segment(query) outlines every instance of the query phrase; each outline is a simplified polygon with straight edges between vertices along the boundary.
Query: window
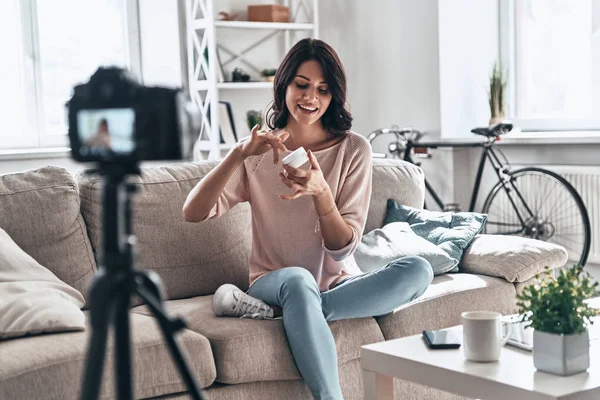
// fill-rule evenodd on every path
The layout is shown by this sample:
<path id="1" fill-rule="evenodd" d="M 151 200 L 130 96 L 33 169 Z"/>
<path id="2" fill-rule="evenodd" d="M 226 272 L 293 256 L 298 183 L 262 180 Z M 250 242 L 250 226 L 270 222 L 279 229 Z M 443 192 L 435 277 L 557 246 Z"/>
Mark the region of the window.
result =
<path id="1" fill-rule="evenodd" d="M 514 0 L 501 2 L 501 51 L 503 63 L 508 67 L 508 117 L 524 130 L 600 130 L 600 0 Z"/>
<path id="2" fill-rule="evenodd" d="M 3 122 L 0 131 L 0 149 L 68 146 L 65 104 L 71 96 L 72 89 L 76 84 L 86 82 L 100 65 L 113 65 L 128 68 L 139 76 L 139 63 L 131 62 L 139 59 L 139 55 L 134 54 L 139 48 L 139 39 L 137 35 L 137 10 L 135 0 L 96 0 L 92 1 L 72 0 L 12 0 L 0 2 L 0 51 L 3 56 L 0 71 L 4 83 L 0 95 L 0 115 Z"/>

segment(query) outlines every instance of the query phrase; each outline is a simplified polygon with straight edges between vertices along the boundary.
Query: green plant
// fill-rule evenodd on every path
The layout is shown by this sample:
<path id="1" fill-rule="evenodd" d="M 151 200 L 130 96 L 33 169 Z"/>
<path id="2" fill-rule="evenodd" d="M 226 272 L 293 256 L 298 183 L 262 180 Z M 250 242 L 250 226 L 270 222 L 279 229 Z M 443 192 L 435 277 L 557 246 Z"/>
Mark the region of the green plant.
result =
<path id="1" fill-rule="evenodd" d="M 583 268 L 575 264 L 571 269 L 561 270 L 558 277 L 554 278 L 547 266 L 545 276 L 540 279 L 540 273 L 536 274 L 537 283 L 526 287 L 521 294 L 517 296 L 517 302 L 518 310 L 521 315 L 521 321 L 531 321 L 530 327 L 538 331 L 556 334 L 578 334 L 586 331 L 587 324 L 593 324 L 591 317 L 597 315 L 597 310 L 590 307 L 585 300 L 598 294 L 598 282 L 594 282 L 588 273 L 583 274 Z"/>
<path id="2" fill-rule="evenodd" d="M 257 124 L 261 127 L 262 127 L 263 122 L 262 117 L 262 113 L 259 111 L 253 110 L 249 110 L 246 114 L 247 119 L 247 123 L 250 130 Z"/>
<path id="3" fill-rule="evenodd" d="M 274 76 L 276 73 L 276 69 L 274 68 L 267 68 L 269 69 L 264 69 L 261 71 L 261 75 L 265 77 Z"/>
<path id="4" fill-rule="evenodd" d="M 497 117 L 503 118 L 505 114 L 505 91 L 507 82 L 504 74 L 504 70 L 501 63 L 497 62 L 494 65 L 490 78 L 490 84 L 488 96 L 490 109 L 492 118 Z"/>

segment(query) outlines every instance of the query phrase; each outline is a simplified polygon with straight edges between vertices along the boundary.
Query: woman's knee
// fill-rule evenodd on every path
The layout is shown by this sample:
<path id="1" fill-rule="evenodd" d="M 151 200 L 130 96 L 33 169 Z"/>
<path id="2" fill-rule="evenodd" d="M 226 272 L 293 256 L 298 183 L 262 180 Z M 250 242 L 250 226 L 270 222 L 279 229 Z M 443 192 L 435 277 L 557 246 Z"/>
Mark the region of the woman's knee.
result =
<path id="1" fill-rule="evenodd" d="M 391 266 L 402 270 L 403 274 L 408 275 L 410 280 L 415 283 L 416 286 L 425 288 L 432 282 L 434 275 L 431 264 L 424 258 L 419 256 L 407 256 L 392 263 Z"/>
<path id="2" fill-rule="evenodd" d="M 300 295 L 313 294 L 319 295 L 319 289 L 315 279 L 309 271 L 301 267 L 286 267 L 286 277 L 284 283 L 281 288 L 284 295 L 293 296 L 295 297 Z"/>

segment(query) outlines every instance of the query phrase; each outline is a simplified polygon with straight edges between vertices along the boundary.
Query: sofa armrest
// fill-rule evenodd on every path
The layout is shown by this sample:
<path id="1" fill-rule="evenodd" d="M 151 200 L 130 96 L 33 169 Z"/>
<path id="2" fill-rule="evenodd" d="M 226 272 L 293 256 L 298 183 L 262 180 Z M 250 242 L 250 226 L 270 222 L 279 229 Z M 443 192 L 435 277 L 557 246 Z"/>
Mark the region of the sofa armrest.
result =
<path id="1" fill-rule="evenodd" d="M 568 253 L 564 247 L 554 244 L 537 240 L 513 236 L 497 235 L 478 235 L 464 253 L 459 267 L 461 272 L 479 274 L 503 278 L 510 282 L 524 282 L 535 276 L 537 272 L 542 272 L 546 266 L 552 269 L 564 266 L 568 259 Z"/>

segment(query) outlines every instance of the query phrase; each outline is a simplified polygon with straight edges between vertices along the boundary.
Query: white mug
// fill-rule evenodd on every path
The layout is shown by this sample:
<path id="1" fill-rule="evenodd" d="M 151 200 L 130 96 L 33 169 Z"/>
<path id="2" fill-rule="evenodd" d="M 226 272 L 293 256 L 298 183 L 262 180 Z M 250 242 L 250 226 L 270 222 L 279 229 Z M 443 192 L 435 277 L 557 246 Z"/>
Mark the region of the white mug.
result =
<path id="1" fill-rule="evenodd" d="M 461 313 L 463 328 L 463 349 L 466 359 L 471 361 L 486 362 L 498 361 L 501 349 L 507 342 L 512 332 L 513 325 L 501 320 L 502 316 L 500 313 L 488 311 L 472 311 Z M 504 325 L 507 329 L 504 337 L 502 333 Z"/>

